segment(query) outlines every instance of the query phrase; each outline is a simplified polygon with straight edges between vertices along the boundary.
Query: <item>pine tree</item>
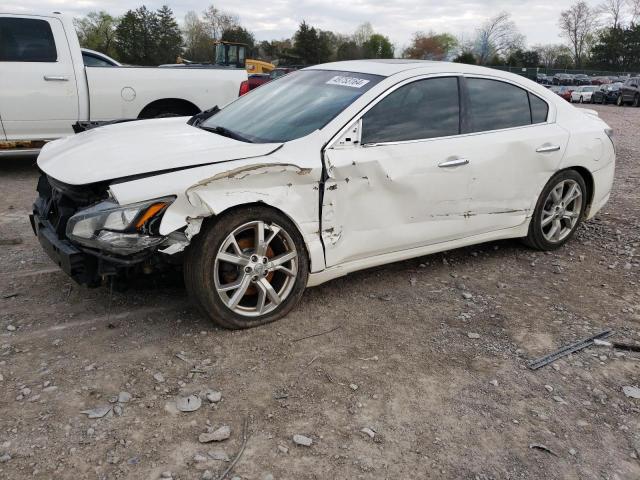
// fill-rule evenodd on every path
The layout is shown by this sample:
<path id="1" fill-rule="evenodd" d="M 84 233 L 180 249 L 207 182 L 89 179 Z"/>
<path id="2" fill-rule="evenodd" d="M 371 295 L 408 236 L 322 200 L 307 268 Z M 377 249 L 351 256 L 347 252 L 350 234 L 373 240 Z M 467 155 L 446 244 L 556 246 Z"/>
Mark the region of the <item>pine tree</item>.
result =
<path id="1" fill-rule="evenodd" d="M 182 52 L 182 45 L 183 41 L 180 29 L 171 9 L 166 4 L 156 12 L 156 20 L 153 26 L 155 30 L 153 35 L 154 41 L 154 62 L 158 64 L 167 63 L 175 63 L 176 59 Z"/>

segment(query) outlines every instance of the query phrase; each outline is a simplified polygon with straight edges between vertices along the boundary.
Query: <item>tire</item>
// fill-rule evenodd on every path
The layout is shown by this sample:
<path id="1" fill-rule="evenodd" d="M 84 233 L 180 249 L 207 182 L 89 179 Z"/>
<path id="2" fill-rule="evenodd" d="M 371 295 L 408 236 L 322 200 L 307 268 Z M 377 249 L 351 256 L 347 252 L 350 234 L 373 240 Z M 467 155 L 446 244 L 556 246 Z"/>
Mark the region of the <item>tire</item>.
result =
<path id="1" fill-rule="evenodd" d="M 590 98 L 590 103 L 593 104 L 595 104 L 596 103 L 594 98 L 592 94 L 591 100 Z"/>
<path id="2" fill-rule="evenodd" d="M 582 176 L 575 170 L 564 170 L 555 174 L 548 182 L 542 190 L 530 222 L 528 235 L 523 240 L 525 244 L 532 248 L 545 251 L 555 250 L 571 239 L 584 216 L 587 199 L 587 191 L 585 182 Z M 561 192 L 560 199 L 565 200 L 574 186 L 579 190 L 579 197 L 574 198 L 562 207 L 555 208 L 555 203 L 553 191 Z M 547 224 L 543 226 L 543 220 L 550 219 Z M 571 218 L 564 217 L 571 214 Z M 557 230 L 558 234 L 554 235 Z"/>
<path id="3" fill-rule="evenodd" d="M 295 225 L 284 215 L 270 208 L 261 206 L 249 206 L 231 212 L 209 222 L 193 240 L 185 253 L 184 266 L 185 285 L 190 296 L 204 315 L 223 328 L 234 329 L 250 328 L 272 322 L 284 316 L 292 310 L 300 299 L 306 286 L 309 269 L 309 260 L 305 244 Z M 268 244 L 263 252 L 255 251 L 255 235 L 261 229 Z M 267 268 L 280 256 L 296 253 L 296 257 L 286 261 L 279 267 Z M 233 258 L 234 263 L 221 259 L 223 255 L 227 258 Z M 246 262 L 238 266 L 234 262 Z M 274 301 L 277 296 L 281 302 Z M 234 302 L 237 295 L 240 299 Z"/>
<path id="4" fill-rule="evenodd" d="M 580 96 L 579 101 L 580 104 L 583 104 L 584 103 L 583 98 L 583 96 Z"/>
<path id="5" fill-rule="evenodd" d="M 640 106 L 640 94 L 636 94 L 634 97 L 633 103 L 633 107 L 637 107 Z"/>
<path id="6" fill-rule="evenodd" d="M 616 100 L 616 105 L 620 107 L 625 105 L 621 94 L 619 94 Z"/>

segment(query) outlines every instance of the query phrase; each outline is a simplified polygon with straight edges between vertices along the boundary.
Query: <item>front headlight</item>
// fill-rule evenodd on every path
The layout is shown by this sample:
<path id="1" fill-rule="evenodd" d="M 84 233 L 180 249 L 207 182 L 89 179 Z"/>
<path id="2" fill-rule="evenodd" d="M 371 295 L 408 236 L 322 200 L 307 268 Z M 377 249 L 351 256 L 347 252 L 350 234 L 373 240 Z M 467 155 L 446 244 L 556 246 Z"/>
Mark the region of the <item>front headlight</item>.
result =
<path id="1" fill-rule="evenodd" d="M 168 197 L 124 206 L 120 206 L 114 201 L 110 200 L 104 201 L 77 213 L 70 218 L 67 224 L 66 233 L 68 238 L 75 242 L 85 246 L 124 255 L 135 253 L 159 244 L 164 241 L 164 237 L 157 235 L 162 214 L 173 201 L 174 197 Z"/>

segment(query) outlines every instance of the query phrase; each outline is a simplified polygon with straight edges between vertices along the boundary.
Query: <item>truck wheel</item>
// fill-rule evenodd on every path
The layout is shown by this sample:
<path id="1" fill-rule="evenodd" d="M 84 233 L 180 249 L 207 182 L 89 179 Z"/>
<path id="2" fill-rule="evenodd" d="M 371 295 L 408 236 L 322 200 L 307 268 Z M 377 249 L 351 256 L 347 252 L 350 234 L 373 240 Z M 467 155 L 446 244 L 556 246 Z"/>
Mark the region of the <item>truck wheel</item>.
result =
<path id="1" fill-rule="evenodd" d="M 186 287 L 190 295 L 207 317 L 224 328 L 236 329 L 247 328 L 265 324 L 283 317 L 293 309 L 301 297 L 307 282 L 309 262 L 305 244 L 295 225 L 284 215 L 267 207 L 251 206 L 230 213 L 208 224 L 193 240 L 186 252 L 184 273 Z"/>
<path id="2" fill-rule="evenodd" d="M 556 174 L 551 178 L 542 191 L 530 222 L 528 235 L 524 239 L 525 244 L 539 250 L 553 250 L 562 246 L 572 237 L 581 221 L 583 216 L 586 203 L 586 185 L 582 176 L 574 170 L 564 170 Z"/>

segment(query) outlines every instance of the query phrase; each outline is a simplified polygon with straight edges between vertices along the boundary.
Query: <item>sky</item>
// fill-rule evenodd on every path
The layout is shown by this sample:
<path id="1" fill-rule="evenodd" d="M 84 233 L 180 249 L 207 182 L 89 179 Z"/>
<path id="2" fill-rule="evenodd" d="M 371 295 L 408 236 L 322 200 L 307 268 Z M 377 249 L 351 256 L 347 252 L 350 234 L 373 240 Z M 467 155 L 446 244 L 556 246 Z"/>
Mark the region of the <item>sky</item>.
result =
<path id="1" fill-rule="evenodd" d="M 157 8 L 166 3 L 173 9 L 177 19 L 181 22 L 186 12 L 192 10 L 199 13 L 212 3 L 218 8 L 238 15 L 243 26 L 253 32 L 257 40 L 283 39 L 291 37 L 303 19 L 317 28 L 348 34 L 353 32 L 358 25 L 364 22 L 370 22 L 376 32 L 388 36 L 398 49 L 407 46 L 414 32 L 434 30 L 439 33 L 446 32 L 469 39 L 473 34 L 475 27 L 485 19 L 502 11 L 509 11 L 529 46 L 542 43 L 561 43 L 557 23 L 560 12 L 570 6 L 576 0 L 538 0 L 534 1 L 518 0 L 448 0 L 444 1 L 422 0 L 350 0 L 344 1 L 326 0 L 223 0 L 212 2 L 205 0 L 142 0 L 134 2 L 128 0 L 0 0 L 0 11 L 10 12 L 31 11 L 45 12 L 56 11 L 75 16 L 80 16 L 94 10 L 105 10 L 114 15 L 119 15 L 130 9 L 144 4 L 149 8 Z M 597 3 L 592 0 L 587 2 L 594 7 Z"/>

